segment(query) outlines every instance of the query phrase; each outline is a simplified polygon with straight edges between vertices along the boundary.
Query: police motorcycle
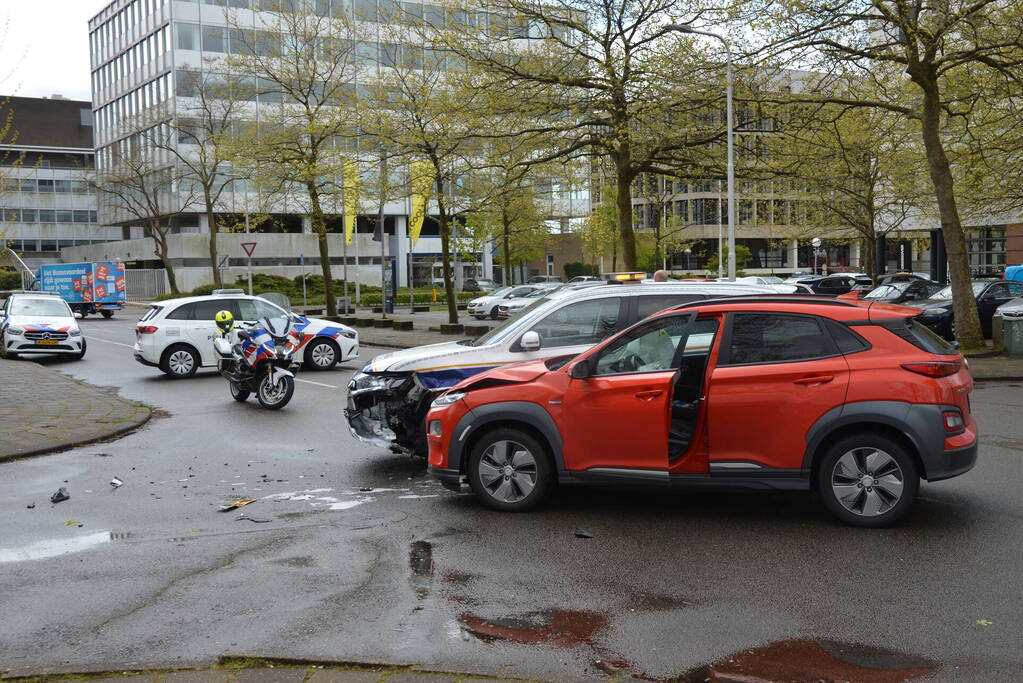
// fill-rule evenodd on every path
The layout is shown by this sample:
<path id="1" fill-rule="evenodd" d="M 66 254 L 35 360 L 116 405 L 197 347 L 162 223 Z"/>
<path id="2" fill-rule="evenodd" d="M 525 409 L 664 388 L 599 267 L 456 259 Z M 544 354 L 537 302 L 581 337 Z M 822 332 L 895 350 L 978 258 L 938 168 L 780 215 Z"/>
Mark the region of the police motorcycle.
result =
<path id="1" fill-rule="evenodd" d="M 218 368 L 222 376 L 229 381 L 231 395 L 236 401 L 243 402 L 254 392 L 262 407 L 272 411 L 282 408 L 292 399 L 295 386 L 294 376 L 300 364 L 293 358 L 300 338 L 292 328 L 291 321 L 284 317 L 264 318 L 256 323 L 235 329 L 233 316 L 230 311 L 224 310 L 216 313 L 215 322 L 223 335 L 214 339 L 214 347 Z"/>

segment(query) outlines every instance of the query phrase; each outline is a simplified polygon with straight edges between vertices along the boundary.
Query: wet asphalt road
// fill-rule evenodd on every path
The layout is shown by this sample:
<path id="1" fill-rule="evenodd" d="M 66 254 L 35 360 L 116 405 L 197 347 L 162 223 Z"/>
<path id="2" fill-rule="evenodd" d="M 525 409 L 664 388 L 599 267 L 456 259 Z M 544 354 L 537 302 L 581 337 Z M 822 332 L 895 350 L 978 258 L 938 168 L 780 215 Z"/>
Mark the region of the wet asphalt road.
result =
<path id="1" fill-rule="evenodd" d="M 420 463 L 358 443 L 348 433 L 340 414 L 346 380 L 376 349 L 330 373 L 303 373 L 290 406 L 277 414 L 231 400 L 225 382 L 210 370 L 187 381 L 171 381 L 131 360 L 132 317 L 112 319 L 83 321 L 90 348 L 85 361 L 50 366 L 158 407 L 160 416 L 141 430 L 114 442 L 0 465 L 0 671 L 63 665 L 110 668 L 189 662 L 231 653 L 418 663 L 440 669 L 492 672 L 559 680 L 605 676 L 614 668 L 658 679 L 682 675 L 710 662 L 728 662 L 776 680 L 896 680 L 920 674 L 942 680 L 1014 680 L 1023 673 L 1023 500 L 1023 388 L 1015 384 L 981 386 L 972 397 L 983 434 L 981 461 L 967 476 L 923 487 L 915 511 L 900 528 L 870 532 L 837 526 L 808 496 L 562 490 L 549 507 L 528 516 L 493 513 L 427 479 Z M 236 512 L 218 513 L 217 504 L 250 497 L 259 501 Z M 47 499 L 67 479 L 72 499 L 54 506 Z M 126 483 L 115 491 L 107 483 L 116 475 Z M 576 538 L 579 527 L 594 538 Z"/>

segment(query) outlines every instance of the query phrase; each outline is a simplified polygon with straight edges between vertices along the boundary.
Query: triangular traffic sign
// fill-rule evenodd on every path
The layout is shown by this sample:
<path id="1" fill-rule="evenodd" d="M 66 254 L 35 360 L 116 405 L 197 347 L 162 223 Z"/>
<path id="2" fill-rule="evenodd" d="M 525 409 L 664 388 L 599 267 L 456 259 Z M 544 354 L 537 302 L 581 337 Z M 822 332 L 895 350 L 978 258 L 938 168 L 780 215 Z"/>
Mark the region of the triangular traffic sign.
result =
<path id="1" fill-rule="evenodd" d="M 241 243 L 241 245 L 249 257 L 251 257 L 254 250 L 257 244 L 256 242 L 249 242 L 245 243 Z"/>

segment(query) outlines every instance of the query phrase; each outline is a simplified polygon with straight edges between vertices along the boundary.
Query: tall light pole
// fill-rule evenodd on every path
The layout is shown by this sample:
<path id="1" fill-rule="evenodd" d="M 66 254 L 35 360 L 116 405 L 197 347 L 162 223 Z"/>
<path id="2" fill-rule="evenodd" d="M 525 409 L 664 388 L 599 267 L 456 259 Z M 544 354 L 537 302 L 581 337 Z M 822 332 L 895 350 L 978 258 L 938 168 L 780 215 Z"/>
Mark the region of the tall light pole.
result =
<path id="1" fill-rule="evenodd" d="M 686 24 L 669 24 L 663 27 L 663 32 L 674 31 L 683 33 L 705 35 L 721 41 L 726 51 L 726 110 L 727 142 L 727 195 L 728 229 L 727 233 L 728 241 L 728 279 L 734 282 L 736 278 L 735 222 L 734 142 L 733 119 L 733 82 L 732 59 L 729 45 L 724 36 L 713 32 L 696 29 Z"/>

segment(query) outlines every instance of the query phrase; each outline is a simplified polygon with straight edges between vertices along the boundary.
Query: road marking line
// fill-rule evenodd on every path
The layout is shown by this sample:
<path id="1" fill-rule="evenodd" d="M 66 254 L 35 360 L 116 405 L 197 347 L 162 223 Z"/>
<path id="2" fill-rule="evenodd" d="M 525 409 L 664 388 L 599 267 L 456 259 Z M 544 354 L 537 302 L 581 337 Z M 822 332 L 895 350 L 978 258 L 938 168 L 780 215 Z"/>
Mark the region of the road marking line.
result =
<path id="1" fill-rule="evenodd" d="M 91 336 L 86 336 L 87 339 L 97 341 L 101 341 L 112 344 L 128 348 L 134 348 L 133 345 L 117 342 L 110 340 Z"/>
<path id="2" fill-rule="evenodd" d="M 296 382 L 301 382 L 315 385 L 323 387 L 335 389 L 339 388 L 338 386 L 321 383 L 313 381 L 296 378 L 295 379 Z"/>

